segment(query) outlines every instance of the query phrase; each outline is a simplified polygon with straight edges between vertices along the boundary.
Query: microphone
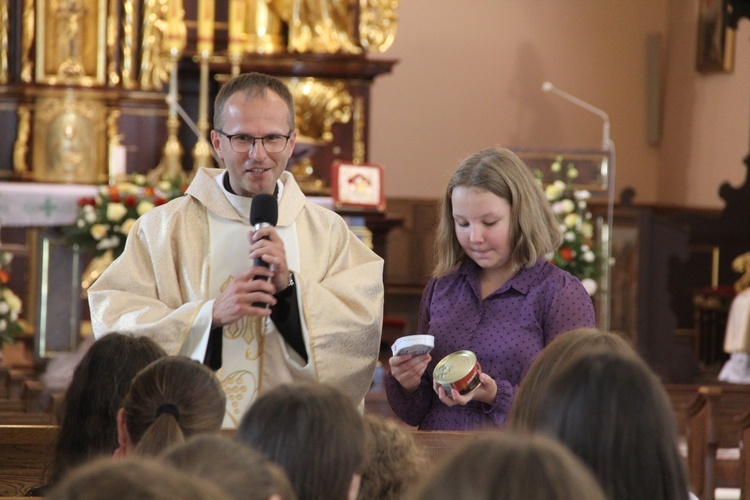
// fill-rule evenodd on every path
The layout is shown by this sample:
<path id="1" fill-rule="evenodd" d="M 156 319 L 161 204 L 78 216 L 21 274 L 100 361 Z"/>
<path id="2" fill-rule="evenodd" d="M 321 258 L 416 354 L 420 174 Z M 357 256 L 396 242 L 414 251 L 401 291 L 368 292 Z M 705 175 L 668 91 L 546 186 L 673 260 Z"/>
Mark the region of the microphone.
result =
<path id="1" fill-rule="evenodd" d="M 604 120 L 603 131 L 603 150 L 609 150 L 611 146 L 609 135 L 610 124 L 608 114 L 602 110 L 566 92 L 556 87 L 551 82 L 547 81 L 542 84 L 542 90 L 547 93 L 552 92 L 577 105 L 587 110 L 600 116 Z"/>
<path id="2" fill-rule="evenodd" d="M 278 216 L 278 207 L 276 198 L 272 195 L 262 193 L 255 195 L 252 199 L 250 214 L 250 222 L 256 231 L 263 227 L 274 226 L 277 224 Z M 258 266 L 269 267 L 268 263 L 258 257 L 254 259 L 253 265 Z M 258 307 L 268 308 L 270 306 L 266 303 L 256 302 L 251 305 Z M 262 276 L 255 276 L 254 279 L 268 279 Z"/>
<path id="3" fill-rule="evenodd" d="M 276 226 L 278 219 L 278 205 L 276 199 L 273 195 L 261 193 L 253 196 L 250 213 L 250 223 L 256 231 L 263 227 Z M 254 259 L 254 265 L 266 267 L 270 265 L 259 257 Z"/>

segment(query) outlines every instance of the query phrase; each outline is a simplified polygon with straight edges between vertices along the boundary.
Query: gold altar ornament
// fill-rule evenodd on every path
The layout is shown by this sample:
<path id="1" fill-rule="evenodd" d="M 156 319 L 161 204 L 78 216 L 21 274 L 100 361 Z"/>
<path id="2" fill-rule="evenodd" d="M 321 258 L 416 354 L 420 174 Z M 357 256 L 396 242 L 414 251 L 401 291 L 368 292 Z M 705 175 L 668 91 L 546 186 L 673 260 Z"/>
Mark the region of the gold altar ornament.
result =
<path id="1" fill-rule="evenodd" d="M 176 52 L 181 53 L 184 49 L 186 38 L 186 28 L 184 22 L 184 10 L 182 6 L 182 0 L 168 0 L 167 29 L 167 34 L 164 46 L 167 51 L 171 54 Z"/>
<path id="2" fill-rule="evenodd" d="M 37 5 L 36 53 L 36 81 L 41 83 L 56 84 L 61 83 L 88 86 L 105 84 L 106 36 L 106 16 L 107 8 L 105 0 L 38 0 Z"/>
<path id="3" fill-rule="evenodd" d="M 334 123 L 347 123 L 351 120 L 353 99 L 344 82 L 339 80 L 327 80 L 312 78 L 295 78 L 285 80 L 294 97 L 297 125 L 299 133 L 308 137 L 329 142 L 333 140 L 332 127 Z"/>
<path id="4" fill-rule="evenodd" d="M 215 0 L 198 0 L 198 6 L 197 21 L 198 25 L 197 32 L 197 50 L 199 54 L 203 54 L 210 55 L 214 49 L 214 27 L 215 5 Z"/>
<path id="5" fill-rule="evenodd" d="M 37 99 L 33 139 L 35 147 L 31 177 L 35 181 L 52 182 L 99 183 L 107 180 L 105 146 L 107 142 L 105 126 L 108 111 L 102 101 L 94 99 L 82 92 L 68 91 L 61 95 L 41 96 Z"/>
<path id="6" fill-rule="evenodd" d="M 279 53 L 285 51 L 285 42 L 282 33 L 283 24 L 281 18 L 271 7 L 267 2 L 263 0 L 251 1 L 246 4 L 246 24 L 245 28 L 246 36 L 246 44 L 245 49 L 246 53 L 267 54 Z"/>

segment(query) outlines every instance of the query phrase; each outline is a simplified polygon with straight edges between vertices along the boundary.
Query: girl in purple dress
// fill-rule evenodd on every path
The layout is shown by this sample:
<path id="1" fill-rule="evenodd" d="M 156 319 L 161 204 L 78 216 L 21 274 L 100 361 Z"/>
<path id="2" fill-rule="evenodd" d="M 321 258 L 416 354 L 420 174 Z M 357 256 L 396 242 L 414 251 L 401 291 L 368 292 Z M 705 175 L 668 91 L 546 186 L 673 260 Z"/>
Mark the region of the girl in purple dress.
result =
<path id="1" fill-rule="evenodd" d="M 573 329 L 595 326 L 593 303 L 578 279 L 547 261 L 548 257 L 560 245 L 562 237 L 559 224 L 541 188 L 526 165 L 508 149 L 488 149 L 473 154 L 464 160 L 450 180 L 443 200 L 435 247 L 437 265 L 423 293 L 417 334 L 434 335 L 436 345 L 430 354 L 393 356 L 390 360 L 390 373 L 385 381 L 388 401 L 396 414 L 407 423 L 426 430 L 470 430 L 503 425 L 523 372 L 538 352 L 558 335 Z M 449 395 L 432 377 L 434 368 L 443 357 L 459 350 L 469 350 L 475 353 L 482 370 L 479 387 L 462 396 L 454 388 Z"/>

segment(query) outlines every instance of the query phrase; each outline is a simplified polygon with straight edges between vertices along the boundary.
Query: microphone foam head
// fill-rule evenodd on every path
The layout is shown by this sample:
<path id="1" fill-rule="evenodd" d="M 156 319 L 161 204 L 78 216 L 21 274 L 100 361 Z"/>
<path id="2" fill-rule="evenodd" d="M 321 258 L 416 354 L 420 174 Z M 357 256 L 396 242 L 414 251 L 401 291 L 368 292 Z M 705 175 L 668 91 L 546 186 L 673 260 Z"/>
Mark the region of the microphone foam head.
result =
<path id="1" fill-rule="evenodd" d="M 252 202 L 250 212 L 250 224 L 254 226 L 254 225 L 266 223 L 274 226 L 277 224 L 278 216 L 278 205 L 275 196 L 261 193 L 256 195 L 252 198 Z"/>
<path id="2" fill-rule="evenodd" d="M 554 87 L 552 83 L 548 81 L 542 84 L 542 90 L 545 92 L 550 92 Z"/>

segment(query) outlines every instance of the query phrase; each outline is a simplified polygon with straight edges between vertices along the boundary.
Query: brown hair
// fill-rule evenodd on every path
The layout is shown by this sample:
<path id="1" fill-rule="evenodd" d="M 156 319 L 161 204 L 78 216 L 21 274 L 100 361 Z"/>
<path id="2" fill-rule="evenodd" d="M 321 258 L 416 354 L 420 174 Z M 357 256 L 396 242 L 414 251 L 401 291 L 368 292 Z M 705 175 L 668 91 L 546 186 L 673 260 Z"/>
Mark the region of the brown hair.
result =
<path id="1" fill-rule="evenodd" d="M 123 402 L 127 428 L 130 439 L 136 446 L 135 452 L 144 455 L 156 455 L 172 444 L 179 442 L 194 434 L 219 431 L 224 417 L 226 396 L 215 374 L 208 368 L 197 361 L 181 356 L 169 356 L 156 361 L 140 372 L 133 380 L 129 391 Z"/>
<path id="2" fill-rule="evenodd" d="M 266 96 L 268 92 L 272 92 L 276 94 L 287 104 L 289 111 L 289 126 L 291 131 L 295 131 L 295 110 L 293 97 L 289 89 L 284 82 L 277 78 L 269 75 L 254 72 L 239 75 L 225 83 L 220 89 L 214 101 L 214 129 L 222 129 L 224 120 L 224 108 L 226 103 L 231 96 L 239 92 L 243 93 L 246 99 L 250 99 Z"/>
<path id="3" fill-rule="evenodd" d="M 416 445 L 409 431 L 403 425 L 391 419 L 387 419 L 374 414 L 366 414 L 364 418 L 365 430 L 365 462 L 360 484 L 359 499 L 364 500 L 397 500 L 401 498 L 405 490 L 416 482 L 429 465 L 427 457 L 423 450 Z"/>
<path id="4" fill-rule="evenodd" d="M 290 482 L 281 468 L 259 452 L 242 443 L 221 435 L 206 434 L 193 437 L 168 449 L 161 457 L 163 461 L 179 470 L 194 476 L 206 478 L 218 484 L 236 500 L 266 500 L 273 495 L 279 495 L 282 500 L 296 500 L 296 496 Z"/>
<path id="5" fill-rule="evenodd" d="M 551 380 L 545 392 L 541 395 L 537 410 L 530 423 L 534 431 L 544 433 L 559 440 L 591 468 L 608 498 L 647 498 L 653 500 L 688 500 L 688 484 L 683 460 L 679 453 L 674 412 L 663 385 L 643 361 L 635 356 L 603 351 L 581 355 Z"/>
<path id="6" fill-rule="evenodd" d="M 51 467 L 50 482 L 56 482 L 71 468 L 101 455 L 111 455 L 118 446 L 116 416 L 132 380 L 140 370 L 159 358 L 166 356 L 166 352 L 149 337 L 136 337 L 119 333 L 111 333 L 94 341 L 77 365 L 63 399 L 60 418 L 60 429 L 57 440 L 54 459 Z"/>
<path id="7" fill-rule="evenodd" d="M 473 500 L 516 500 L 539 499 L 572 500 L 605 500 L 605 496 L 590 471 L 571 452 L 555 441 L 543 436 L 515 435 L 503 432 L 492 432 L 467 442 L 452 453 L 411 491 L 405 498 L 412 500 L 453 500 L 459 498 L 469 498 Z"/>
<path id="8" fill-rule="evenodd" d="M 546 389 L 551 379 L 568 366 L 580 355 L 597 350 L 604 350 L 627 354 L 636 355 L 628 340 L 618 333 L 604 332 L 594 328 L 580 328 L 565 333 L 558 336 L 537 355 L 524 374 L 516 394 L 506 423 L 515 429 L 522 430 L 527 429 L 539 399 Z"/>
<path id="9" fill-rule="evenodd" d="M 109 457 L 98 459 L 73 471 L 45 497 L 54 500 L 97 500 L 103 498 L 128 498 L 148 500 L 192 499 L 201 500 L 232 500 L 229 496 L 221 490 L 219 486 L 201 478 L 185 474 L 155 460 L 142 457 L 135 459 L 114 460 Z"/>
<path id="10" fill-rule="evenodd" d="M 354 475 L 362 471 L 364 456 L 364 432 L 362 418 L 349 398 L 333 386 L 321 383 L 297 383 L 277 387 L 259 396 L 244 416 L 237 431 L 237 439 L 264 453 L 285 470 L 299 498 L 310 500 L 342 500 L 346 498 Z"/>
<path id="11" fill-rule="evenodd" d="M 467 257 L 456 236 L 453 217 L 452 196 L 454 189 L 459 187 L 480 189 L 496 195 L 505 200 L 511 205 L 510 244 L 513 249 L 511 259 L 514 272 L 532 265 L 552 252 L 561 244 L 562 236 L 558 222 L 541 188 L 528 167 L 514 153 L 507 149 L 492 148 L 477 152 L 464 159 L 450 180 L 440 206 L 440 216 L 435 243 L 436 264 L 433 274 L 439 276 L 447 273 Z"/>

